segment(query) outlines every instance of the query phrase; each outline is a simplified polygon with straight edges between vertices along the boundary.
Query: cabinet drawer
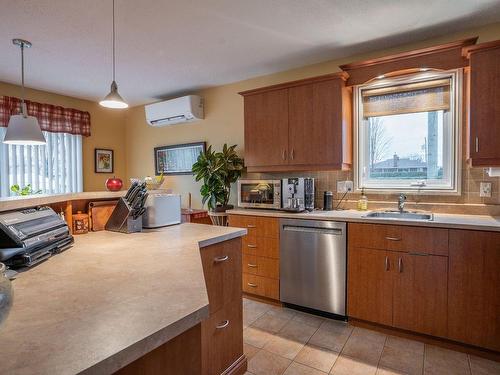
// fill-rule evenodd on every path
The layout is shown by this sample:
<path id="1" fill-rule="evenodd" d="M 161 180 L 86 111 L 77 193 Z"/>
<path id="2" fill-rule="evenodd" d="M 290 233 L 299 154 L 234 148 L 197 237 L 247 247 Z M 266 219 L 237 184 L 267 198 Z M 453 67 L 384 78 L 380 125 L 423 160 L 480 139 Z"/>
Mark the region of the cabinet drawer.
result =
<path id="1" fill-rule="evenodd" d="M 248 236 L 250 237 L 254 236 L 268 238 L 272 238 L 279 239 L 279 222 L 277 218 L 263 217 L 256 216 L 238 215 L 229 215 L 229 224 L 233 227 L 237 227 L 246 228 L 248 232 Z"/>
<path id="2" fill-rule="evenodd" d="M 243 273 L 243 291 L 247 293 L 254 294 L 266 297 L 277 300 L 279 300 L 279 280 Z"/>
<path id="3" fill-rule="evenodd" d="M 209 301 L 209 310 L 211 314 L 219 310 L 226 304 L 234 300 L 241 299 L 241 289 L 239 286 L 241 283 L 242 262 L 241 247 L 241 239 L 238 238 L 205 247 L 200 249 L 203 268 Z"/>
<path id="4" fill-rule="evenodd" d="M 208 375 L 220 375 L 240 357 L 243 355 L 243 335 L 242 312 L 242 301 L 241 298 L 226 305 L 221 309 L 202 322 L 202 350 L 203 374 Z"/>
<path id="5" fill-rule="evenodd" d="M 436 255 L 448 256 L 448 229 L 438 228 L 421 227 L 394 225 L 372 224 L 361 224 L 355 223 L 349 225 L 349 245 L 353 247 L 369 248 L 374 249 L 421 253 Z"/>
<path id="6" fill-rule="evenodd" d="M 278 239 L 258 237 L 251 237 L 243 240 L 243 254 L 261 256 L 270 258 L 279 259 L 279 241 Z"/>
<path id="7" fill-rule="evenodd" d="M 252 274 L 266 277 L 274 279 L 279 279 L 279 261 L 276 259 L 262 257 L 258 256 L 250 255 L 243 254 L 243 263 L 242 265 L 244 273 Z"/>

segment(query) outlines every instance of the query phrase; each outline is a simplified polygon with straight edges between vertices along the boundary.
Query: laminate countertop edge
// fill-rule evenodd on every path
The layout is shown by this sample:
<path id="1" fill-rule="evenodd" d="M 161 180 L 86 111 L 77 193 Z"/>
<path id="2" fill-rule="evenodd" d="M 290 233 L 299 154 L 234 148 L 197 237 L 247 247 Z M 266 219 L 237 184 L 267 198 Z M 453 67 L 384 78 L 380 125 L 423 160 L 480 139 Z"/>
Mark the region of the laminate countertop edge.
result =
<path id="1" fill-rule="evenodd" d="M 335 211 L 317 211 L 301 213 L 290 213 L 282 211 L 263 210 L 255 209 L 235 209 L 227 211 L 230 215 L 244 215 L 283 218 L 348 222 L 415 226 L 419 226 L 440 228 L 491 231 L 500 231 L 500 217 L 481 215 L 439 214 L 435 213 L 433 221 L 391 219 L 377 218 L 367 218 L 366 216 L 370 211 L 345 210 Z"/>

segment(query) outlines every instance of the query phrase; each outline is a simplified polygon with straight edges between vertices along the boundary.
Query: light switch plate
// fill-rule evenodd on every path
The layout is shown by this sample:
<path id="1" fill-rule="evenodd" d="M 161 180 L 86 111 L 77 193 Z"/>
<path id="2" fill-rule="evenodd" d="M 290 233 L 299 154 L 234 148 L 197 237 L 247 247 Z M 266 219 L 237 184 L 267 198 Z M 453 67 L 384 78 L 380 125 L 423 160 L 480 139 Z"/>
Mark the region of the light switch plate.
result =
<path id="1" fill-rule="evenodd" d="M 351 192 L 353 191 L 353 181 L 337 181 L 337 193 L 344 193 L 348 191 Z"/>
<path id="2" fill-rule="evenodd" d="M 491 189 L 492 185 L 491 182 L 480 182 L 480 197 L 491 197 Z"/>

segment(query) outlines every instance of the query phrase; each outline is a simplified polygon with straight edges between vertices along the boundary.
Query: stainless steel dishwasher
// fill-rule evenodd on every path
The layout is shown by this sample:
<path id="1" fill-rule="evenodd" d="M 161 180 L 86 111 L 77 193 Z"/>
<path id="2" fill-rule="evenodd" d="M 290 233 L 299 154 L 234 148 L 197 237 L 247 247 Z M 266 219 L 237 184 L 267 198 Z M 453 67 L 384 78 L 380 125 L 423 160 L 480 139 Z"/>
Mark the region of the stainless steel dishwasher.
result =
<path id="1" fill-rule="evenodd" d="M 291 219 L 280 219 L 280 298 L 282 302 L 338 315 L 342 317 L 346 317 L 346 223 L 338 222 Z"/>

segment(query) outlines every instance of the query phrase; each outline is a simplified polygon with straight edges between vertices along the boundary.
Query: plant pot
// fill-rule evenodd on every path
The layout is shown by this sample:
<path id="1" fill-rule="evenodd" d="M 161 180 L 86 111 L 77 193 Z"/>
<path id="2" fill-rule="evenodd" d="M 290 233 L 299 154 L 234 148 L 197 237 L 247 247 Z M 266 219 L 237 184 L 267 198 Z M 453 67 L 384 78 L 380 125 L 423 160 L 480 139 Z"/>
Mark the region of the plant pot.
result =
<path id="1" fill-rule="evenodd" d="M 221 206 L 217 206 L 213 212 L 219 213 L 226 212 L 226 211 L 234 208 L 234 205 L 233 205 L 227 204 L 229 205 Z"/>
<path id="2" fill-rule="evenodd" d="M 9 313 L 10 309 L 12 305 L 13 293 L 11 283 L 9 279 L 5 276 L 5 272 L 6 268 L 4 264 L 0 262 L 0 326 L 7 317 Z"/>

